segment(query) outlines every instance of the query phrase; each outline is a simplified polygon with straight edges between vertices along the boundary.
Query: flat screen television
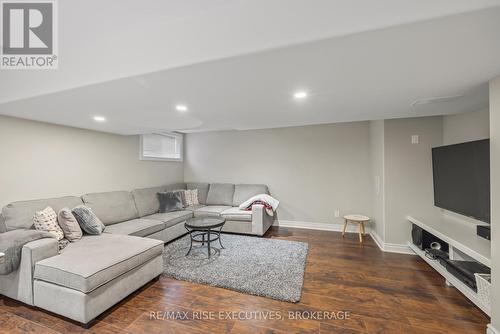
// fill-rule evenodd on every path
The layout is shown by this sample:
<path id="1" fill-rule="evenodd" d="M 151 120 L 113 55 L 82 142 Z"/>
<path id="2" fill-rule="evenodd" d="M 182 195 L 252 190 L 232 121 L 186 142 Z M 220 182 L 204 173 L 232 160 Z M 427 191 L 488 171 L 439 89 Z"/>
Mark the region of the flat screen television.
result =
<path id="1" fill-rule="evenodd" d="M 489 139 L 488 139 L 432 148 L 433 179 L 434 187 L 434 200 L 435 206 L 467 216 L 490 224 L 490 162 Z"/>

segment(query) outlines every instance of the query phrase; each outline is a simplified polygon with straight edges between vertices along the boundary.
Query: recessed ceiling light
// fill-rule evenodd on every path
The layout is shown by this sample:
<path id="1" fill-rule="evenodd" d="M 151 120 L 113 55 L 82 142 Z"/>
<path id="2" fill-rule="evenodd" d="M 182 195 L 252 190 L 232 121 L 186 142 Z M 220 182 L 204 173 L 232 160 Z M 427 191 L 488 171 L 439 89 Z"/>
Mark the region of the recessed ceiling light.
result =
<path id="1" fill-rule="evenodd" d="M 102 123 L 102 122 L 106 122 L 106 118 L 103 116 L 94 116 L 93 119 L 94 121 Z"/>
<path id="2" fill-rule="evenodd" d="M 183 112 L 188 111 L 188 107 L 185 105 L 179 104 L 175 106 L 175 109 L 178 111 Z"/>
<path id="3" fill-rule="evenodd" d="M 305 91 L 299 91 L 295 92 L 293 96 L 295 100 L 296 99 L 299 100 L 304 99 L 308 97 L 308 93 Z"/>

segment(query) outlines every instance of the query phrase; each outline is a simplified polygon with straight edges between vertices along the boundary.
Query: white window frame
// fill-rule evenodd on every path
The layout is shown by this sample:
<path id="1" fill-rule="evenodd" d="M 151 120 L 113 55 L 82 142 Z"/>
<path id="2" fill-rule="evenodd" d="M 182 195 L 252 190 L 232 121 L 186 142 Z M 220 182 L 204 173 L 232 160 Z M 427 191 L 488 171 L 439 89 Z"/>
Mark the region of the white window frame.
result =
<path id="1" fill-rule="evenodd" d="M 143 139 L 144 135 L 140 135 L 140 154 L 139 156 L 140 160 L 149 161 L 167 161 L 182 162 L 183 160 L 183 135 L 179 133 L 171 132 L 167 132 L 169 133 L 153 133 L 148 135 L 156 135 L 170 137 L 175 137 L 179 147 L 180 157 L 181 158 L 168 158 L 156 157 L 144 156 L 144 152 Z"/>

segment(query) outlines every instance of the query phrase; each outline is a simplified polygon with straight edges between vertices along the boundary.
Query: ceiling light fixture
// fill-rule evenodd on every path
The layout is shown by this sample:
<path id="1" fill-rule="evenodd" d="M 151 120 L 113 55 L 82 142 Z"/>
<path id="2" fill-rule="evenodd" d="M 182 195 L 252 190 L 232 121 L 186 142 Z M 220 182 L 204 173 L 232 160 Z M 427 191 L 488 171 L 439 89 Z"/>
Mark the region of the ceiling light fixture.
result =
<path id="1" fill-rule="evenodd" d="M 300 100 L 304 99 L 308 97 L 308 93 L 305 91 L 297 91 L 299 92 L 295 92 L 293 96 L 295 100 Z"/>
<path id="2" fill-rule="evenodd" d="M 94 115 L 93 120 L 100 123 L 106 122 L 106 118 L 103 116 L 95 116 Z"/>
<path id="3" fill-rule="evenodd" d="M 183 112 L 188 111 L 188 109 L 186 105 L 179 104 L 175 106 L 175 109 L 178 111 Z"/>

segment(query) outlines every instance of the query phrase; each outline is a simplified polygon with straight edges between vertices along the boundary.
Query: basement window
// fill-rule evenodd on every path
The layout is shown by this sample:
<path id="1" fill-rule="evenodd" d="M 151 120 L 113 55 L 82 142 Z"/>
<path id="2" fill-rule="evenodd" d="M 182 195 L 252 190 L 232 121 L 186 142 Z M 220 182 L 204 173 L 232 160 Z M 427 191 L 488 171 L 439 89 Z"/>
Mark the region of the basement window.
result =
<path id="1" fill-rule="evenodd" d="M 161 134 L 149 134 L 141 135 L 140 146 L 141 151 L 140 154 L 140 159 L 143 160 L 168 161 L 183 161 L 183 138 L 182 134 L 174 133 L 163 133 Z"/>

